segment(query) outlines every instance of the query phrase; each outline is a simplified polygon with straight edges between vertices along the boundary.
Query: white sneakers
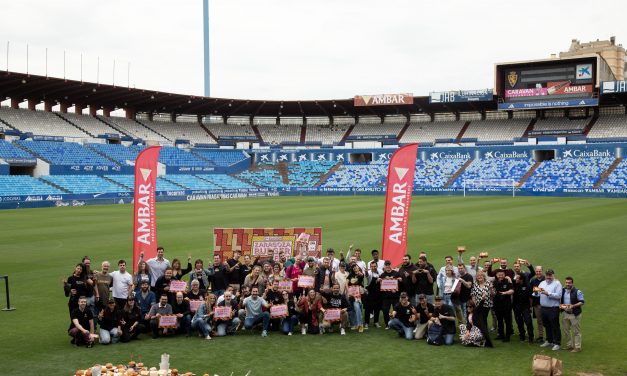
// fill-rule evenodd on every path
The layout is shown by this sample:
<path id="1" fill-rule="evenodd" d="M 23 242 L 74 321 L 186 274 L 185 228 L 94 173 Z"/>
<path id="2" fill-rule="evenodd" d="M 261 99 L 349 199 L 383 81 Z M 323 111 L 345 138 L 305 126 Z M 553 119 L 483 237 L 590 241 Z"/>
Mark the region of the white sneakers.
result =
<path id="1" fill-rule="evenodd" d="M 306 335 L 306 330 L 307 330 L 305 326 L 303 325 L 301 328 L 301 333 L 302 335 Z"/>
<path id="2" fill-rule="evenodd" d="M 267 331 L 265 330 L 263 330 L 261 334 L 262 337 L 267 337 Z"/>
<path id="3" fill-rule="evenodd" d="M 208 335 L 204 338 L 207 340 L 211 340 L 212 339 L 210 335 Z"/>
<path id="4" fill-rule="evenodd" d="M 340 331 L 340 335 L 346 335 L 345 329 L 343 328 L 341 328 Z"/>
<path id="5" fill-rule="evenodd" d="M 551 346 L 551 343 L 547 342 L 545 342 L 539 347 L 545 348 Z"/>
<path id="6" fill-rule="evenodd" d="M 287 336 L 288 334 L 288 336 L 292 336 L 292 332 L 288 332 Z"/>
<path id="7" fill-rule="evenodd" d="M 553 352 L 554 351 L 556 351 L 560 350 L 560 345 L 556 344 L 552 347 Z"/>

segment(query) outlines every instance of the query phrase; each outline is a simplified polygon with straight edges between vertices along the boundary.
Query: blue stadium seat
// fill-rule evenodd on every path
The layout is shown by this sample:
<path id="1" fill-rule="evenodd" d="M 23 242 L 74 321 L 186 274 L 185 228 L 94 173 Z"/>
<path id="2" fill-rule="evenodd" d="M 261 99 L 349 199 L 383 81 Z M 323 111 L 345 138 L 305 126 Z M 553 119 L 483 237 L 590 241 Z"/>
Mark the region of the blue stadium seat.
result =
<path id="1" fill-rule="evenodd" d="M 612 173 L 608 177 L 605 182 L 601 186 L 601 188 L 610 189 L 627 189 L 627 160 L 623 159 L 616 167 Z"/>
<path id="2" fill-rule="evenodd" d="M 133 190 L 134 186 L 134 175 L 106 175 L 105 177 L 116 182 L 125 186 Z M 185 189 L 178 186 L 158 176 L 156 191 L 179 191 Z"/>
<path id="3" fill-rule="evenodd" d="M 114 160 L 118 163 L 122 165 L 130 165 L 126 162 L 129 161 L 134 162 L 139 152 L 137 150 L 126 147 L 120 144 L 105 144 L 89 143 L 91 144 L 86 144 L 86 146 Z"/>
<path id="4" fill-rule="evenodd" d="M 223 174 L 208 174 L 204 175 L 195 175 L 199 178 L 207 181 L 215 185 L 225 189 L 251 189 L 256 188 L 255 186 L 233 177 L 229 175 Z"/>
<path id="5" fill-rule="evenodd" d="M 241 151 L 219 151 L 207 149 L 193 149 L 192 152 L 209 161 L 217 166 L 230 166 L 234 164 L 249 158 Z"/>
<path id="6" fill-rule="evenodd" d="M 99 176 L 91 175 L 51 175 L 42 177 L 42 179 L 61 187 L 66 190 L 74 194 L 95 193 L 108 193 L 129 192 L 130 190 L 103 178 Z"/>
<path id="7" fill-rule="evenodd" d="M 32 141 L 16 141 L 16 143 L 26 148 L 36 155 L 49 162 L 54 165 L 89 165 L 112 166 L 118 166 L 115 163 L 98 154 L 92 150 L 88 149 L 77 143 L 69 142 Z"/>
<path id="8" fill-rule="evenodd" d="M 0 176 L 0 196 L 35 195 L 40 195 L 61 194 L 65 193 L 57 188 L 43 182 L 30 176 L 18 175 L 8 175 L 6 176 Z"/>
<path id="9" fill-rule="evenodd" d="M 593 188 L 603 172 L 606 171 L 615 159 L 608 157 L 600 158 L 567 158 L 544 161 L 531 177 L 525 183 L 522 187 L 529 188 L 549 188 L 547 189 L 562 188 L 574 189 L 583 188 Z"/>
<path id="10" fill-rule="evenodd" d="M 464 186 L 464 181 L 481 179 L 485 180 L 492 179 L 514 180 L 517 183 L 536 162 L 531 159 L 478 159 L 473 161 L 468 167 L 453 183 L 451 187 L 460 188 Z"/>
<path id="11" fill-rule="evenodd" d="M 35 158 L 35 157 L 22 149 L 10 143 L 0 139 L 0 158 L 5 159 L 31 159 Z"/>
<path id="12" fill-rule="evenodd" d="M 168 166 L 183 167 L 208 167 L 214 165 L 209 162 L 200 158 L 192 153 L 175 147 L 167 146 L 163 146 L 161 149 L 158 161 Z M 132 148 L 139 152 L 145 148 L 144 146 L 133 146 Z"/>

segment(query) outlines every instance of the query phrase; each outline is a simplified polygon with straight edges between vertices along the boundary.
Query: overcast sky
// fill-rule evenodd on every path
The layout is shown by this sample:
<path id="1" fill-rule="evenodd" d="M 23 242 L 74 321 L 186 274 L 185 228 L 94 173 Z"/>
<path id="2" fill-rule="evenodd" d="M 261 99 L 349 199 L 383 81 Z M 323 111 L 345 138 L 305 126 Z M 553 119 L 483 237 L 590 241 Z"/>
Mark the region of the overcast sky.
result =
<path id="1" fill-rule="evenodd" d="M 617 43 L 627 43 L 627 23 L 622 21 L 627 10 L 627 2 L 618 0 L 593 2 L 576 0 L 515 1 L 325 0 L 310 1 L 290 0 L 210 0 L 211 96 L 258 99 L 330 99 L 349 98 L 356 94 L 400 93 L 407 92 L 422 95 L 441 90 L 493 88 L 494 63 L 547 57 L 552 53 L 567 50 L 573 37 L 585 42 L 617 36 Z M 203 95 L 202 0 L 114 0 L 98 1 L 76 0 L 0 0 L 0 69 L 6 69 L 7 41 L 10 41 L 8 70 L 26 72 L 26 44 L 29 44 L 29 71 L 34 74 L 45 74 L 45 48 L 48 47 L 48 75 L 63 77 L 63 51 L 66 50 L 66 77 L 80 79 L 80 55 L 83 54 L 83 80 L 113 83 L 113 59 L 116 63 L 115 84 L 126 86 L 128 62 L 130 62 L 130 86 L 184 94 Z M 100 60 L 100 74 L 97 78 L 97 56 Z"/>

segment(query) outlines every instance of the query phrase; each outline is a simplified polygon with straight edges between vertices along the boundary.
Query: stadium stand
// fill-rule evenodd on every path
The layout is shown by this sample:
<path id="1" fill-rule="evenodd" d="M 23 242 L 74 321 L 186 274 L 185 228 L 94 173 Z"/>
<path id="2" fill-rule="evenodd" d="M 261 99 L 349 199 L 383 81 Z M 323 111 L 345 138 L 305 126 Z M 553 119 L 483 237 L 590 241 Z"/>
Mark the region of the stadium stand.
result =
<path id="1" fill-rule="evenodd" d="M 0 139 L 0 159 L 32 159 L 36 157 L 10 143 Z"/>
<path id="2" fill-rule="evenodd" d="M 116 128 L 125 133 L 133 137 L 143 139 L 143 140 L 158 141 L 164 143 L 171 143 L 172 140 L 170 140 L 158 134 L 142 124 L 137 121 L 124 118 L 120 117 L 105 117 L 99 116 L 99 118 L 108 123 L 112 124 Z"/>
<path id="3" fill-rule="evenodd" d="M 249 158 L 244 152 L 240 151 L 217 151 L 209 149 L 197 149 L 192 149 L 192 153 L 199 155 L 202 158 L 217 166 L 230 166 L 234 164 L 242 161 Z"/>
<path id="4" fill-rule="evenodd" d="M 547 189 L 562 188 L 574 189 L 583 188 L 593 188 L 603 172 L 614 162 L 615 158 L 605 157 L 599 158 L 569 158 L 544 161 L 532 176 L 525 183 L 522 187 L 533 188 L 549 188 Z"/>
<path id="5" fill-rule="evenodd" d="M 416 187 L 427 188 L 442 188 L 469 159 L 455 158 L 451 158 L 449 159 L 418 161 L 417 164 L 414 177 L 414 183 Z"/>
<path id="6" fill-rule="evenodd" d="M 627 189 L 627 159 L 623 159 L 616 167 L 603 183 L 600 188 L 611 189 Z"/>
<path id="7" fill-rule="evenodd" d="M 239 123 L 241 124 L 228 124 L 211 122 L 209 123 L 203 123 L 206 128 L 219 139 L 222 137 L 245 137 L 249 138 L 253 137 L 256 138 L 255 134 L 249 124 Z"/>
<path id="8" fill-rule="evenodd" d="M 509 120 L 494 120 L 472 121 L 464 134 L 464 138 L 476 138 L 480 141 L 507 141 L 512 140 L 518 137 L 523 137 L 525 131 L 529 124 L 530 120 L 528 119 L 511 119 Z"/>
<path id="9" fill-rule="evenodd" d="M 163 146 L 159 156 L 159 162 L 160 162 L 168 166 L 183 167 L 199 167 L 210 166 L 209 162 L 201 158 L 190 152 L 171 146 Z M 144 146 L 138 146 L 136 145 L 131 147 L 139 152 L 146 148 Z"/>
<path id="10" fill-rule="evenodd" d="M 300 143 L 300 138 L 301 126 L 289 124 L 259 124 L 257 126 L 264 142 L 270 145 L 280 145 L 284 143 Z"/>
<path id="11" fill-rule="evenodd" d="M 34 111 L 23 109 L 15 109 L 7 107 L 0 107 L 0 119 L 22 132 L 27 133 L 31 133 L 37 136 L 55 136 L 73 138 L 89 138 L 91 135 L 83 131 L 51 112 L 38 111 Z"/>
<path id="12" fill-rule="evenodd" d="M 15 143 L 27 149 L 33 154 L 42 159 L 54 165 L 73 165 L 116 166 L 116 164 L 92 150 L 84 147 L 78 143 L 70 142 L 33 141 L 26 141 L 22 140 Z"/>
<path id="13" fill-rule="evenodd" d="M 325 146 L 332 146 L 338 144 L 350 126 L 341 124 L 337 125 L 321 124 L 308 124 L 306 133 L 305 144 L 316 144 L 318 143 Z"/>
<path id="14" fill-rule="evenodd" d="M 167 175 L 161 178 L 191 190 L 205 190 L 220 189 L 221 187 L 208 181 L 192 175 L 173 174 L 171 175 Z"/>
<path id="15" fill-rule="evenodd" d="M 600 116 L 588 134 L 588 138 L 623 138 L 627 137 L 627 116 L 615 115 L 610 115 L 606 116 Z"/>
<path id="16" fill-rule="evenodd" d="M 343 165 L 330 175 L 321 186 L 323 188 L 355 188 L 359 187 L 368 188 L 372 188 L 384 185 L 387 174 L 387 165 L 383 164 L 372 164 L 370 165 Z"/>
<path id="17" fill-rule="evenodd" d="M 123 136 L 120 131 L 112 127 L 108 124 L 100 120 L 96 117 L 85 115 L 80 115 L 69 113 L 56 113 L 67 121 L 79 127 L 93 136 L 97 136 L 107 134 L 118 134 L 121 136 Z"/>
<path id="18" fill-rule="evenodd" d="M 237 178 L 241 179 L 251 184 L 259 187 L 270 188 L 287 188 L 291 185 L 283 181 L 283 177 L 280 171 L 272 167 L 265 167 L 252 170 L 248 170 L 244 171 L 237 175 Z"/>
<path id="19" fill-rule="evenodd" d="M 383 124 L 378 117 L 367 121 L 360 119 L 360 122 L 352 129 L 350 136 L 397 136 L 405 124 L 405 118 L 386 118 Z"/>
<path id="20" fill-rule="evenodd" d="M 93 143 L 89 143 L 84 145 L 85 146 L 113 160 L 122 165 L 133 165 L 136 158 L 137 158 L 138 152 L 137 150 L 126 147 L 120 144 L 109 144 Z"/>
<path id="21" fill-rule="evenodd" d="M 539 119 L 534 126 L 533 131 L 558 131 L 579 130 L 583 131 L 585 127 L 590 120 L 589 118 L 571 120 L 567 118 L 561 117 L 550 117 L 552 118 Z"/>
<path id="22" fill-rule="evenodd" d="M 169 121 L 152 121 L 141 119 L 139 121 L 148 128 L 172 141 L 179 139 L 189 140 L 193 144 L 199 143 L 208 144 L 214 144 L 216 143 L 210 135 L 196 122 L 189 122 L 183 121 L 174 123 Z"/>
<path id="23" fill-rule="evenodd" d="M 412 122 L 407 129 L 399 143 L 433 143 L 440 139 L 454 139 L 457 137 L 465 123 L 464 121 L 438 121 L 434 122 Z"/>
<path id="24" fill-rule="evenodd" d="M 468 180 L 475 180 L 479 179 L 483 180 L 494 179 L 513 180 L 516 184 L 536 162 L 531 159 L 481 159 L 473 161 L 453 183 L 450 187 L 455 187 L 460 188 L 464 186 L 464 182 Z"/>
<path id="25" fill-rule="evenodd" d="M 41 195 L 60 194 L 67 193 L 55 187 L 29 176 L 19 175 L 4 175 L 0 177 L 0 191 L 2 196 Z"/>
<path id="26" fill-rule="evenodd" d="M 323 176 L 327 174 L 336 163 L 331 161 L 303 161 L 301 162 L 288 164 L 288 177 L 290 186 L 297 187 L 313 187 Z"/>
<path id="27" fill-rule="evenodd" d="M 114 183 L 99 176 L 91 175 L 51 175 L 41 177 L 41 179 L 58 186 L 66 190 L 71 193 L 77 194 L 94 193 L 108 193 L 129 192 L 130 189 Z"/>
<path id="28" fill-rule="evenodd" d="M 134 186 L 134 175 L 107 175 L 104 177 L 132 190 Z M 161 177 L 158 177 L 156 191 L 179 191 L 185 189 Z"/>
<path id="29" fill-rule="evenodd" d="M 249 189 L 256 188 L 255 186 L 226 174 L 208 174 L 204 175 L 195 175 L 199 178 L 207 181 L 215 185 L 225 189 Z"/>

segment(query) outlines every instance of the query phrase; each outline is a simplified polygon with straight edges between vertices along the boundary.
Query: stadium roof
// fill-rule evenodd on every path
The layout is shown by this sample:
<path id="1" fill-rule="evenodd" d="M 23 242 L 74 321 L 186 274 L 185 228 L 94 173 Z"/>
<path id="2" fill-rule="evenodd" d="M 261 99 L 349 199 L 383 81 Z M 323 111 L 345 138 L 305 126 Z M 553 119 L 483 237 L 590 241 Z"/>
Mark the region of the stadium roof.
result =
<path id="1" fill-rule="evenodd" d="M 446 103 L 429 104 L 429 96 L 414 97 L 414 105 L 396 105 L 357 107 L 353 106 L 353 98 L 299 101 L 254 100 L 219 98 L 179 94 L 78 81 L 12 72 L 0 72 L 0 98 L 16 98 L 20 100 L 33 100 L 37 102 L 49 101 L 71 105 L 80 104 L 84 106 L 92 105 L 98 108 L 121 109 L 131 108 L 137 112 L 156 113 L 169 113 L 192 115 L 245 116 L 284 117 L 321 116 L 405 115 L 418 113 L 483 111 L 496 109 L 496 102 Z"/>
<path id="2" fill-rule="evenodd" d="M 136 112 L 155 113 L 171 113 L 187 115 L 244 116 L 276 117 L 329 116 L 405 115 L 421 113 L 460 112 L 474 112 L 497 110 L 497 100 L 485 102 L 439 103 L 430 104 L 428 96 L 416 96 L 412 105 L 395 105 L 355 107 L 353 98 L 299 101 L 276 101 L 218 98 L 169 93 L 151 90 L 130 88 L 13 72 L 0 72 L 0 98 L 24 100 L 33 100 L 37 102 L 50 101 L 54 103 L 64 102 L 70 106 L 77 104 L 99 108 L 120 109 L 131 109 Z M 601 96 L 601 105 L 627 105 L 627 93 Z"/>

